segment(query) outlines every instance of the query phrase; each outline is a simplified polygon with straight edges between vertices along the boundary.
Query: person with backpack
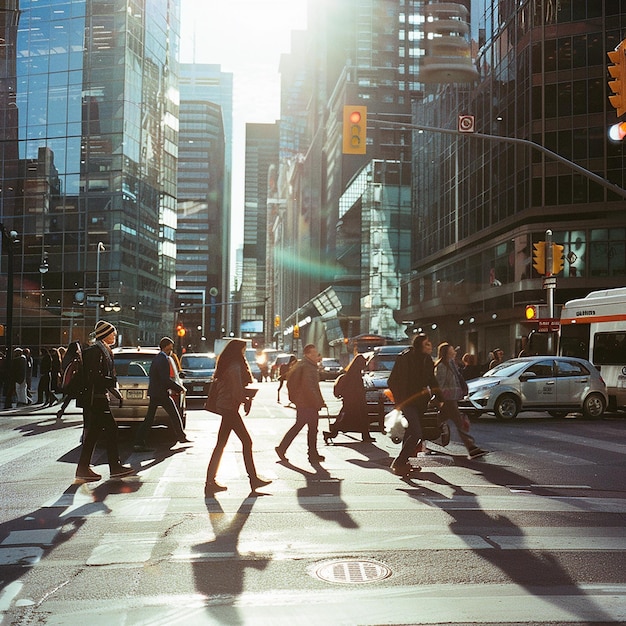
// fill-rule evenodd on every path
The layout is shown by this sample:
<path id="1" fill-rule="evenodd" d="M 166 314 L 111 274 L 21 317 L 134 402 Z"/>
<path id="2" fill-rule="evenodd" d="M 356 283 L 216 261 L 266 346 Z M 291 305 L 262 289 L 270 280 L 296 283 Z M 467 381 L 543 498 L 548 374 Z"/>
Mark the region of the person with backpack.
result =
<path id="1" fill-rule="evenodd" d="M 366 365 L 366 358 L 361 354 L 357 354 L 347 366 L 344 373 L 339 376 L 335 382 L 333 390 L 335 396 L 342 399 L 342 408 L 337 419 L 328 431 L 324 431 L 323 436 L 326 444 L 340 432 L 361 432 L 363 442 L 370 442 L 374 441 L 369 432 L 369 417 L 364 384 L 362 376 L 362 372 Z"/>
<path id="2" fill-rule="evenodd" d="M 310 462 L 318 462 L 326 460 L 317 450 L 317 441 L 319 410 L 326 405 L 320 390 L 318 365 L 322 358 L 314 344 L 309 344 L 304 347 L 304 357 L 295 364 L 289 374 L 287 385 L 290 401 L 296 405 L 296 422 L 286 433 L 275 450 L 281 460 L 287 462 L 286 451 L 298 433 L 307 425 L 307 435 L 308 457 Z"/>
<path id="3" fill-rule="evenodd" d="M 115 342 L 117 332 L 115 327 L 107 321 L 99 320 L 95 327 L 95 343 L 84 350 L 83 359 L 84 391 L 80 396 L 77 404 L 83 408 L 85 416 L 85 428 L 81 452 L 76 472 L 76 478 L 87 482 L 100 480 L 102 476 L 93 471 L 90 466 L 92 454 L 100 434 L 104 431 L 107 454 L 111 478 L 121 478 L 134 473 L 133 468 L 120 464 L 117 440 L 117 427 L 110 408 L 110 395 L 114 396 L 122 405 L 122 397 L 116 386 L 116 379 L 112 349 Z"/>
<path id="4" fill-rule="evenodd" d="M 69 344 L 62 361 L 62 367 L 61 390 L 63 394 L 63 401 L 61 407 L 56 415 L 57 419 L 61 419 L 67 407 L 72 399 L 77 399 L 84 387 L 83 375 L 82 349 L 79 341 L 74 341 Z"/>
<path id="5" fill-rule="evenodd" d="M 286 382 L 290 371 L 293 366 L 297 362 L 297 358 L 292 355 L 289 359 L 287 363 L 281 363 L 279 370 L 279 385 L 277 391 L 277 401 L 280 405 L 280 392 L 283 386 Z"/>

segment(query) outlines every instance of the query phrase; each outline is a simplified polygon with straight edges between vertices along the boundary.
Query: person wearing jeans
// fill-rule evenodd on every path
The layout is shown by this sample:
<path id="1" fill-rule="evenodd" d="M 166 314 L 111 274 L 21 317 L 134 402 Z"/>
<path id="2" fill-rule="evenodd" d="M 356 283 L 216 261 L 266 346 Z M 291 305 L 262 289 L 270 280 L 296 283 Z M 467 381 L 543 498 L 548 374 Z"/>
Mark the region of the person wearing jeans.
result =
<path id="1" fill-rule="evenodd" d="M 469 419 L 464 419 L 459 410 L 458 403 L 468 392 L 467 384 L 457 367 L 455 359 L 457 353 L 454 347 L 448 343 L 441 343 L 438 348 L 438 358 L 435 364 L 435 375 L 442 393 L 444 401 L 441 410 L 441 417 L 444 421 L 449 419 L 453 421 L 461 439 L 467 450 L 470 458 L 478 458 L 488 453 L 476 445 L 475 439 L 469 432 Z"/>
<path id="2" fill-rule="evenodd" d="M 205 498 L 213 497 L 215 493 L 227 490 L 227 486 L 220 483 L 216 480 L 218 470 L 231 430 L 240 439 L 243 450 L 243 459 L 252 492 L 271 483 L 271 481 L 262 477 L 257 474 L 253 458 L 251 437 L 239 412 L 243 404 L 246 416 L 250 411 L 252 399 L 251 392 L 245 387 L 254 380 L 245 356 L 246 344 L 243 339 L 231 339 L 226 345 L 218 358 L 212 384 L 217 386 L 216 403 L 217 413 L 222 416 L 218 432 L 217 441 L 208 465 L 205 486 Z"/>
<path id="3" fill-rule="evenodd" d="M 287 461 L 286 451 L 298 433 L 306 426 L 307 430 L 307 439 L 308 457 L 310 462 L 319 462 L 324 460 L 323 456 L 318 453 L 317 442 L 319 411 L 322 407 L 326 406 L 320 389 L 319 382 L 318 364 L 322 358 L 315 345 L 309 343 L 304 349 L 304 357 L 293 366 L 287 381 L 287 385 L 290 401 L 296 405 L 296 422 L 286 433 L 275 450 L 282 461 Z"/>

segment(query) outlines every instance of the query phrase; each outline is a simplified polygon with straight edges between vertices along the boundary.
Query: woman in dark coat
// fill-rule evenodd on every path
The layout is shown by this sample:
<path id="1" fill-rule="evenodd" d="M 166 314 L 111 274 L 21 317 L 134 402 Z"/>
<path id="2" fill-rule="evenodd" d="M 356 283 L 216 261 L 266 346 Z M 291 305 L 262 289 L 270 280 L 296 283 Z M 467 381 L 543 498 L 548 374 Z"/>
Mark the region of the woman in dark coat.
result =
<path id="1" fill-rule="evenodd" d="M 345 369 L 345 373 L 336 380 L 334 387 L 334 395 L 343 399 L 342 408 L 338 418 L 331 427 L 329 431 L 324 431 L 323 436 L 326 444 L 340 432 L 362 432 L 362 441 L 367 442 L 374 441 L 369 432 L 369 418 L 362 374 L 366 364 L 365 357 L 361 354 L 357 354 Z"/>
<path id="2" fill-rule="evenodd" d="M 55 404 L 58 400 L 57 396 L 55 394 L 61 392 L 62 358 L 58 348 L 54 347 L 50 349 L 51 365 L 50 377 L 51 385 L 51 398 L 49 404 L 50 407 Z"/>
<path id="3" fill-rule="evenodd" d="M 74 362 L 82 362 L 82 349 L 79 341 L 72 341 L 69 345 L 67 350 L 62 360 L 62 373 L 61 390 L 63 393 L 63 403 L 56 415 L 57 419 L 61 419 L 71 400 L 77 399 L 83 388 L 83 383 L 82 376 L 74 375 L 69 382 L 65 380 L 65 374 L 69 365 Z"/>
<path id="4" fill-rule="evenodd" d="M 245 357 L 246 342 L 240 339 L 230 339 L 218 358 L 212 384 L 217 386 L 216 408 L 221 417 L 221 421 L 216 444 L 208 466 L 205 487 L 205 497 L 212 497 L 214 493 L 226 490 L 227 487 L 217 482 L 216 477 L 223 453 L 231 431 L 235 433 L 242 443 L 244 464 L 248 475 L 252 491 L 268 484 L 272 481 L 261 478 L 257 475 L 253 459 L 251 438 L 239 411 L 242 404 L 244 405 L 245 413 L 249 413 L 251 405 L 251 397 L 245 387 L 254 381 Z"/>

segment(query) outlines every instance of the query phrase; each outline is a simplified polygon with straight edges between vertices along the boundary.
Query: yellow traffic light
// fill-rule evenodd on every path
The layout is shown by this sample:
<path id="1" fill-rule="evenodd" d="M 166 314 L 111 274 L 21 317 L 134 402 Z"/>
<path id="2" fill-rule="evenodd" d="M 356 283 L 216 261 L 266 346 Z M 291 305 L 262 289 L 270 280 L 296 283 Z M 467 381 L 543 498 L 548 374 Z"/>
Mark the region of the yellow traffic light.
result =
<path id="1" fill-rule="evenodd" d="M 533 267 L 539 274 L 544 275 L 546 272 L 545 253 L 546 243 L 545 241 L 541 241 L 533 244 Z"/>
<path id="2" fill-rule="evenodd" d="M 607 53 L 610 60 L 613 64 L 608 66 L 609 73 L 613 79 L 608 82 L 609 87 L 614 95 L 609 96 L 610 104 L 616 109 L 618 117 L 626 113 L 626 47 L 624 44 L 626 40 L 623 40 L 614 50 Z"/>
<path id="3" fill-rule="evenodd" d="M 527 305 L 525 310 L 525 314 L 526 320 L 531 321 L 537 320 L 539 318 L 539 314 L 538 307 L 535 305 Z"/>
<path id="4" fill-rule="evenodd" d="M 177 336 L 182 337 L 184 337 L 186 333 L 186 329 L 184 327 L 182 323 L 178 323 L 176 328 Z"/>
<path id="5" fill-rule="evenodd" d="M 558 275 L 564 267 L 564 246 L 557 244 L 552 244 L 552 275 Z"/>
<path id="6" fill-rule="evenodd" d="M 367 106 L 344 106 L 343 110 L 342 147 L 343 154 L 362 155 L 366 153 L 367 115 Z"/>
<path id="7" fill-rule="evenodd" d="M 294 325 L 293 331 L 293 335 L 294 339 L 298 339 L 300 336 L 300 329 L 298 325 Z"/>
<path id="8" fill-rule="evenodd" d="M 279 328 L 280 327 L 281 319 L 279 315 L 276 315 L 274 321 L 274 326 L 275 328 Z"/>

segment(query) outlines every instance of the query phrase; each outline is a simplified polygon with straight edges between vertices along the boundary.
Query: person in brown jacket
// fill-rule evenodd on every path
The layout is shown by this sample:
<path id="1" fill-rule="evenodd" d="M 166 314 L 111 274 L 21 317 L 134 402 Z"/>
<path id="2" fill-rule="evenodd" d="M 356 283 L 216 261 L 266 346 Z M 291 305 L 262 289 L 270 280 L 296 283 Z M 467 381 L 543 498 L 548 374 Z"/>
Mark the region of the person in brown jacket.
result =
<path id="1" fill-rule="evenodd" d="M 318 364 L 322 358 L 315 345 L 309 344 L 304 347 L 304 357 L 294 365 L 289 374 L 287 385 L 290 401 L 296 405 L 296 422 L 286 433 L 275 450 L 281 460 L 287 462 L 286 451 L 296 436 L 306 425 L 307 432 L 308 457 L 310 462 L 320 462 L 325 458 L 317 452 L 317 442 L 319 410 L 326 405 L 322 396 L 319 384 Z"/>

